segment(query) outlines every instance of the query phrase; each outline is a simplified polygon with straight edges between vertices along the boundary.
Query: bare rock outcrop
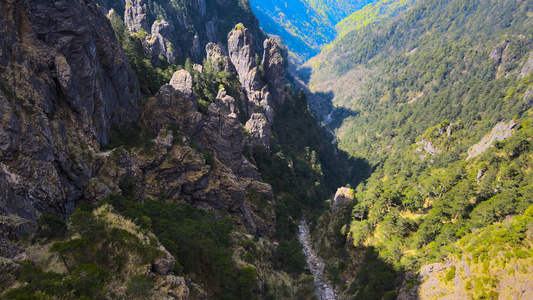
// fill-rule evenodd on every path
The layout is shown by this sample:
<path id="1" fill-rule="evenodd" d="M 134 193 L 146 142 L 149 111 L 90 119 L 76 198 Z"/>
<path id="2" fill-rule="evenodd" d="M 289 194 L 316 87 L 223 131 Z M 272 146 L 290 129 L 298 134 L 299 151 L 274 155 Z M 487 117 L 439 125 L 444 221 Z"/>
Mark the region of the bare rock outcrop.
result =
<path id="1" fill-rule="evenodd" d="M 339 188 L 338 188 L 334 196 L 332 203 L 332 210 L 334 213 L 340 211 L 347 204 L 353 202 L 354 198 L 354 190 L 350 188 L 346 187 L 341 187 Z"/>
<path id="2" fill-rule="evenodd" d="M 243 155 L 243 151 L 245 143 L 242 124 L 238 121 L 238 109 L 234 99 L 226 93 L 225 89 L 221 89 L 218 93 L 217 97 L 213 103 L 209 106 L 207 129 L 207 137 L 213 146 L 219 160 L 231 168 L 236 175 L 252 178 L 256 180 L 261 180 L 257 168 L 250 163 Z"/>
<path id="3" fill-rule="evenodd" d="M 267 149 L 269 149 L 270 141 L 270 137 L 272 132 L 271 130 L 271 126 L 268 121 L 266 117 L 263 113 L 253 113 L 245 125 L 246 130 L 250 133 L 252 141 L 253 141 L 257 144 L 261 145 Z"/>
<path id="4" fill-rule="evenodd" d="M 527 76 L 532 72 L 533 72 L 533 52 L 532 52 L 529 57 L 529 58 L 522 69 L 520 76 L 523 78 Z"/>
<path id="5" fill-rule="evenodd" d="M 105 195 L 104 191 L 121 194 L 120 183 L 126 180 L 135 182 L 135 197 L 139 199 L 158 198 L 163 194 L 170 201 L 187 202 L 199 209 L 215 211 L 223 209 L 229 212 L 235 219 L 235 224 L 250 233 L 265 236 L 273 233 L 275 219 L 274 208 L 275 202 L 271 186 L 261 182 L 257 169 L 243 156 L 244 142 L 243 128 L 238 118 L 238 109 L 234 99 L 222 88 L 209 108 L 207 116 L 203 117 L 198 111 L 198 102 L 192 90 L 192 77 L 187 71 L 181 70 L 175 73 L 170 83 L 162 87 L 157 95 L 148 101 L 143 112 L 143 123 L 157 133 L 152 154 L 146 155 L 140 152 L 115 149 L 110 154 L 103 157 L 104 161 L 90 187 L 101 192 L 86 191 L 87 198 L 93 195 Z"/>
<path id="6" fill-rule="evenodd" d="M 515 131 L 514 129 L 517 123 L 514 119 L 508 122 L 510 123 L 501 122 L 496 125 L 492 130 L 490 134 L 485 135 L 479 143 L 472 146 L 468 151 L 468 155 L 467 160 L 475 157 L 483 153 L 487 149 L 496 141 L 501 141 L 506 139 L 510 137 Z"/>
<path id="7" fill-rule="evenodd" d="M 260 71 L 255 60 L 254 40 L 249 31 L 242 24 L 238 24 L 228 35 L 228 48 L 229 56 L 239 76 L 240 81 L 245 91 L 244 103 L 246 103 L 243 107 L 247 116 L 249 119 L 246 124 L 245 128 L 251 132 L 251 145 L 260 145 L 266 149 L 270 149 L 270 144 L 269 137 L 271 133 L 271 127 L 274 121 L 273 98 L 269 91 L 269 87 L 262 81 Z M 274 76 L 277 65 L 274 61 L 279 57 L 275 55 L 276 51 L 269 46 L 269 54 L 265 54 L 271 71 L 270 75 Z M 279 85 L 278 79 L 271 78 L 271 81 Z M 273 87 L 278 91 L 278 86 Z M 267 46 L 271 43 L 265 43 Z"/>
<path id="8" fill-rule="evenodd" d="M 146 2 L 145 0 L 126 0 L 125 4 L 125 8 L 124 21 L 126 26 L 130 32 L 134 33 L 138 33 L 142 31 L 149 34 L 150 28 L 148 18 L 148 14 Z"/>
<path id="9" fill-rule="evenodd" d="M 285 99 L 283 94 L 285 86 L 285 77 L 286 63 L 279 48 L 274 39 L 268 39 L 264 41 L 264 47 L 263 66 L 265 74 L 265 78 L 268 85 L 274 101 L 277 105 L 282 105 Z"/>
<path id="10" fill-rule="evenodd" d="M 236 72 L 235 68 L 230 60 L 228 56 L 224 55 L 220 46 L 213 43 L 209 43 L 206 47 L 207 59 L 211 64 L 217 71 L 224 71 L 230 73 L 234 73 Z"/>
<path id="11" fill-rule="evenodd" d="M 248 29 L 243 26 L 243 24 L 237 24 L 233 30 L 228 35 L 228 48 L 229 56 L 239 76 L 241 84 L 246 91 L 248 99 L 253 101 L 255 97 L 253 94 L 261 89 L 262 84 L 255 59 L 255 54 L 254 39 Z"/>
<path id="12" fill-rule="evenodd" d="M 175 29 L 174 26 L 165 20 L 156 20 L 151 27 L 151 34 L 147 36 L 143 44 L 145 51 L 151 58 L 153 63 L 157 65 L 162 63 L 160 58 L 163 57 L 169 64 L 175 64 L 178 58 L 181 54 L 180 48 L 177 45 L 176 38 L 174 34 Z"/>
<path id="13" fill-rule="evenodd" d="M 159 132 L 161 129 L 174 123 L 185 133 L 190 136 L 194 136 L 203 129 L 204 123 L 201 115 L 198 111 L 198 102 L 195 95 L 192 90 L 192 77 L 186 70 L 179 70 L 173 76 L 169 84 L 163 86 L 155 98 L 150 100 L 147 104 L 147 108 L 144 117 L 151 126 L 155 132 Z"/>
<path id="14" fill-rule="evenodd" d="M 109 22 L 92 1 L 72 1 L 62 0 L 51 2 L 32 0 L 4 2 L 4 8 L 0 12 L 0 66 L 0 83 L 2 87 L 0 97 L 0 215 L 14 214 L 33 221 L 39 214 L 47 212 L 66 217 L 73 209 L 75 201 L 82 197 L 85 186 L 98 167 L 93 155 L 99 148 L 99 144 L 108 142 L 110 124 L 137 119 L 139 114 L 137 105 L 140 97 L 137 81 L 117 40 Z"/>

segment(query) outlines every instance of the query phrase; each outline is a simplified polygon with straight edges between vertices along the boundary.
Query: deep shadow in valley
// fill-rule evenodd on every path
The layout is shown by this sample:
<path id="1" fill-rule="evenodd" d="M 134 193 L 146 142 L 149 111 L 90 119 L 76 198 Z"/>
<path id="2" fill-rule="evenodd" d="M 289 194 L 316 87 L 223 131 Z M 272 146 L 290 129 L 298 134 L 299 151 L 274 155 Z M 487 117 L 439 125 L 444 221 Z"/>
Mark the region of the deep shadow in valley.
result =
<path id="1" fill-rule="evenodd" d="M 350 226 L 352 219 L 351 211 L 357 200 L 357 194 L 355 200 L 349 205 L 336 212 L 332 211 L 331 218 L 327 218 L 326 224 L 319 222 L 318 227 L 334 229 L 325 231 L 333 234 L 322 236 L 328 241 L 320 244 L 327 244 L 329 249 L 321 249 L 320 254 L 327 262 L 325 271 L 327 277 L 336 285 L 337 299 L 397 299 L 401 290 L 401 299 L 419 300 L 416 277 L 406 274 L 390 263 L 381 258 L 379 254 L 380 250 L 373 247 L 354 247 L 346 235 L 341 233 L 344 226 Z M 327 150 L 321 152 L 320 160 L 323 166 L 324 181 L 329 190 L 348 185 L 354 188 L 368 180 L 378 165 L 372 165 L 366 158 L 353 156 L 337 147 L 337 140 L 333 132 L 340 127 L 346 118 L 357 116 L 357 112 L 341 107 L 334 107 L 333 102 L 335 95 L 332 91 L 327 92 L 313 93 L 305 86 L 301 89 L 306 92 L 306 98 L 309 109 L 313 114 L 318 122 L 322 124 L 321 128 L 323 137 L 332 147 L 334 154 Z M 309 76 L 302 81 L 297 77 L 292 81 L 298 83 L 309 82 Z"/>

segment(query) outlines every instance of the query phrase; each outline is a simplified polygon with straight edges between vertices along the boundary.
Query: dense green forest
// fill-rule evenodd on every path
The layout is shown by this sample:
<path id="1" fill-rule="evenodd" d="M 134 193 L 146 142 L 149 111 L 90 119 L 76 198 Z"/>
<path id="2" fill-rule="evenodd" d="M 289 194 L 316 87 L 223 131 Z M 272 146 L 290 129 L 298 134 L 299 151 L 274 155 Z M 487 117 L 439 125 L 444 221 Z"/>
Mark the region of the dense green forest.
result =
<path id="1" fill-rule="evenodd" d="M 258 18 L 261 26 L 266 33 L 280 36 L 289 49 L 291 61 L 297 64 L 301 64 L 310 58 L 318 54 L 323 46 L 332 42 L 337 37 L 337 30 L 334 26 L 353 12 L 363 8 L 366 4 L 374 2 L 367 0 L 360 1 L 350 0 L 335 1 L 325 0 L 271 0 L 265 1 L 251 0 L 250 3 L 252 9 Z"/>
<path id="2" fill-rule="evenodd" d="M 284 104 L 272 104 L 275 112 L 269 149 L 245 144 L 240 155 L 253 165 L 249 181 L 260 180 L 272 187 L 270 233 L 248 231 L 232 210 L 194 204 L 212 199 L 175 199 L 163 193 L 140 198 L 135 178 L 123 173 L 115 188 L 97 201 L 80 200 L 67 221 L 45 213 L 38 218 L 34 232 L 24 232 L 17 246 L 27 249 L 18 269 L 18 282 L 2 295 L 2 299 L 141 299 L 164 297 L 167 290 L 181 286 L 190 298 L 225 299 L 314 299 L 318 295 L 299 238 L 299 221 L 307 220 L 314 248 L 326 263 L 325 272 L 339 299 L 393 299 L 412 290 L 419 298 L 450 296 L 459 290 L 466 299 L 496 299 L 532 275 L 533 259 L 533 6 L 530 0 L 410 0 L 354 1 L 307 0 L 267 1 L 226 1 L 146 0 L 149 21 L 173 19 L 182 49 L 190 49 L 196 36 L 206 36 L 205 20 L 217 20 L 216 33 L 224 39 L 237 22 L 258 29 L 253 9 L 266 32 L 282 36 L 294 63 L 318 54 L 301 67 L 301 76 L 314 94 L 295 89 L 295 78 L 283 89 Z M 208 60 L 188 57 L 185 50 L 173 65 L 163 59 L 155 65 L 143 45 L 146 32 L 130 33 L 123 22 L 123 2 L 112 0 L 95 0 L 99 5 L 114 8 L 107 16 L 142 91 L 138 113 L 146 117 L 149 104 L 156 101 L 160 87 L 169 82 L 176 70 L 185 70 L 191 75 L 194 104 L 204 122 L 209 119 L 217 93 L 223 88 L 237 107 L 237 131 L 247 139 L 244 89 L 237 74 Z M 109 143 L 100 145 L 98 155 L 116 157 L 127 153 L 139 160 L 156 161 L 156 131 L 142 121 L 111 125 Z M 167 143 L 187 147 L 186 155 L 198 157 L 209 187 L 216 171 L 229 170 L 220 177 L 237 177 L 219 159 L 203 136 L 188 137 L 172 122 L 160 131 L 172 133 Z M 243 199 L 266 212 L 267 196 L 250 187 Z M 260 58 L 263 35 L 255 36 L 258 79 L 266 83 L 265 67 Z M 429 263 L 442 268 L 434 280 L 419 280 Z M 340 186 L 345 186 L 346 197 L 336 202 L 333 196 Z M 174 276 L 175 287 L 165 286 L 164 276 Z M 157 158 L 169 162 L 179 159 L 168 153 Z M 211 8 L 202 16 L 201 3 Z"/>
<path id="3" fill-rule="evenodd" d="M 531 71 L 533 43 L 532 7 L 529 1 L 430 1 L 424 1 L 389 20 L 376 24 L 365 24 L 347 33 L 306 65 L 313 70 L 309 83 L 313 91 L 331 95 L 333 112 L 325 124 L 339 136 L 339 147 L 354 156 L 367 158 L 376 170 L 366 182 L 355 189 L 355 205 L 351 213 L 351 220 L 342 230 L 350 243 L 357 247 L 374 247 L 379 253 L 378 257 L 394 266 L 397 271 L 418 271 L 422 265 L 456 257 L 461 249 L 475 257 L 479 246 L 463 246 L 480 242 L 474 238 L 479 234 L 488 234 L 492 230 L 500 232 L 497 244 L 511 252 L 505 257 L 519 257 L 529 261 L 531 245 L 524 241 L 527 226 L 519 231 L 520 238 L 510 231 L 496 229 L 524 221 L 513 217 L 522 214 L 533 202 L 531 169 L 532 147 L 531 110 L 533 81 Z M 499 281 L 500 276 L 493 272 L 497 262 L 490 260 L 472 284 L 472 295 L 476 297 L 492 297 L 497 293 L 494 282 L 480 278 L 486 275 Z M 500 138 L 481 155 L 470 157 L 468 151 L 474 145 L 498 134 L 492 130 L 500 121 L 509 124 L 509 139 Z M 344 110 L 350 114 L 335 113 Z"/>
<path id="4" fill-rule="evenodd" d="M 355 11 L 350 15 L 343 19 L 335 25 L 337 32 L 339 38 L 344 36 L 347 33 L 365 26 L 385 20 L 386 20 L 395 16 L 401 12 L 421 1 L 409 0 L 383 0 L 377 2 L 371 3 Z"/>

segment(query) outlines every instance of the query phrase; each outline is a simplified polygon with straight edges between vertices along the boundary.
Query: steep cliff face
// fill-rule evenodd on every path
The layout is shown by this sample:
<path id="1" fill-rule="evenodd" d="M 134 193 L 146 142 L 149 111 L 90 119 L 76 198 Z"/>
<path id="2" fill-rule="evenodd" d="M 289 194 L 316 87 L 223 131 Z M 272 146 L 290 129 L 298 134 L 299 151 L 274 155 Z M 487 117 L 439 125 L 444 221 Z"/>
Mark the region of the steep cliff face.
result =
<path id="1" fill-rule="evenodd" d="M 271 127 L 274 121 L 274 101 L 280 105 L 283 103 L 283 96 L 285 77 L 285 62 L 278 47 L 273 40 L 269 39 L 264 42 L 265 48 L 262 70 L 258 67 L 255 57 L 254 39 L 249 30 L 241 24 L 237 24 L 233 30 L 228 34 L 228 48 L 229 56 L 239 76 L 240 82 L 245 92 L 243 96 L 244 109 L 248 119 L 244 127 L 251 133 L 251 139 L 252 145 L 259 145 L 269 150 L 270 145 Z M 265 77 L 270 86 L 275 91 L 274 98 L 270 92 L 269 87 L 261 77 Z"/>
<path id="2" fill-rule="evenodd" d="M 139 98 L 138 84 L 107 20 L 100 12 L 94 3 L 81 1 L 47 1 L 29 0 L 4 3 L 0 12 L 1 31 L 0 38 L 0 182 L 1 188 L 0 215 L 12 214 L 31 219 L 44 212 L 65 216 L 72 211 L 74 203 L 83 193 L 84 186 L 95 171 L 94 153 L 99 149 L 99 142 L 107 143 L 110 124 L 136 119 L 138 115 L 137 103 Z"/>
<path id="3" fill-rule="evenodd" d="M 243 155 L 245 141 L 242 125 L 237 118 L 238 109 L 233 98 L 227 95 L 225 89 L 220 89 L 216 98 L 210 105 L 206 116 L 202 116 L 198 111 L 198 101 L 193 91 L 192 76 L 184 69 L 175 73 L 170 83 L 162 87 L 157 95 L 148 101 L 142 110 L 141 122 L 157 134 L 150 152 L 142 151 L 128 151 L 118 148 L 108 153 L 101 154 L 103 161 L 102 167 L 90 183 L 85 195 L 88 200 L 98 201 L 111 194 L 122 194 L 129 193 L 122 187 L 126 181 L 132 185 L 130 192 L 135 199 L 159 198 L 163 195 L 169 201 L 191 203 L 194 207 L 207 210 L 227 210 L 235 219 L 235 224 L 245 231 L 267 237 L 273 233 L 275 217 L 273 208 L 275 203 L 271 187 L 262 182 L 256 167 L 249 162 Z"/>
<path id="4" fill-rule="evenodd" d="M 182 1 L 164 1 L 128 0 L 122 3 L 114 0 L 97 0 L 106 14 L 112 8 L 122 16 L 127 28 L 132 33 L 138 33 L 143 40 L 145 50 L 152 58 L 152 62 L 156 64 L 163 63 L 162 58 L 171 64 L 184 62 L 187 57 L 198 63 L 205 57 L 205 46 L 210 42 L 220 45 L 223 49 L 227 44 L 226 35 L 237 23 L 242 22 L 248 27 L 253 35 L 259 39 L 256 47 L 261 49 L 264 35 L 259 27 L 258 21 L 252 13 L 248 1 L 224 0 L 208 1 L 204 0 Z"/>
<path id="5" fill-rule="evenodd" d="M 37 219 L 47 213 L 71 220 L 69 226 L 77 222 L 72 214 L 77 203 L 95 204 L 118 198 L 138 204 L 155 200 L 171 204 L 187 204 L 222 219 L 228 224 L 228 234 L 247 236 L 252 235 L 268 239 L 273 237 L 276 222 L 274 193 L 271 186 L 263 182 L 252 154 L 253 145 L 269 149 L 275 104 L 281 106 L 285 94 L 285 63 L 277 46 L 269 40 L 262 64 L 256 57 L 257 44 L 250 31 L 240 24 L 229 34 L 230 41 L 210 43 L 205 50 L 209 64 L 180 70 L 153 96 L 140 101 L 139 83 L 136 78 L 143 71 L 136 68 L 134 74 L 108 20 L 103 13 L 106 8 L 84 0 L 64 1 L 21 0 L 3 4 L 0 14 L 0 256 L 12 259 L 0 262 L 0 269 L 9 269 L 0 285 L 3 291 L 21 274 L 17 262 L 24 257 L 39 263 L 38 256 L 50 249 L 50 238 L 39 236 Z M 128 262 L 129 273 L 122 273 L 121 285 L 109 289 L 121 294 L 134 276 L 145 273 L 156 285 L 154 291 L 169 298 L 205 298 L 205 294 L 190 281 L 175 275 L 181 272 L 172 256 L 161 246 L 148 266 L 149 272 L 137 268 L 135 260 Z M 154 53 L 168 61 L 191 53 L 184 51 L 188 44 L 171 44 L 175 24 L 164 20 L 152 21 L 150 1 L 126 2 L 123 7 L 128 29 L 136 36 L 143 36 L 148 28 L 165 49 Z M 44 244 L 35 256 L 20 241 L 25 232 L 35 233 Z M 195 10 L 207 18 L 206 2 L 198 1 Z M 68 258 L 62 262 L 66 268 L 53 270 L 71 276 Z M 199 91 L 198 86 L 215 91 L 206 98 Z M 223 86 L 211 79 L 217 76 L 224 77 Z M 118 253 L 126 248 L 112 242 Z M 79 237 L 62 236 L 66 243 Z M 101 234 L 117 234 L 115 227 Z M 129 133 L 142 130 L 140 138 Z M 275 97 L 269 93 L 269 85 L 276 92 Z M 260 277 L 253 272 L 250 276 L 254 280 Z M 95 238 L 106 247 L 111 244 Z M 149 245 L 159 245 L 155 238 Z M 198 37 L 192 43 L 199 47 Z M 223 44 L 233 45 L 227 51 Z M 127 144 L 116 143 L 127 138 Z M 208 293 L 220 293 L 216 288 Z"/>
<path id="6" fill-rule="evenodd" d="M 254 40 L 247 29 L 236 29 L 230 34 L 231 58 L 226 57 L 219 46 L 210 44 L 210 59 L 222 61 L 224 70 L 241 74 L 246 93 L 238 102 L 221 89 L 204 116 L 200 114 L 191 75 L 183 70 L 176 72 L 169 84 L 162 87 L 156 97 L 146 102 L 142 109 L 141 123 L 156 134 L 154 155 L 117 149 L 111 152 L 100 152 L 100 145 L 109 142 L 110 125 L 137 121 L 140 117 L 138 84 L 107 20 L 94 3 L 60 1 L 53 4 L 28 0 L 5 5 L 1 12 L 4 31 L 1 38 L 2 60 L 1 78 L 0 177 L 1 192 L 0 213 L 33 220 L 42 213 L 50 213 L 66 217 L 72 212 L 75 202 L 82 199 L 97 201 L 111 194 L 119 194 L 125 192 L 118 186 L 127 180 L 135 180 L 137 199 L 164 195 L 168 198 L 193 203 L 197 208 L 216 209 L 226 208 L 250 232 L 268 236 L 273 232 L 274 216 L 273 210 L 274 200 L 270 186 L 262 183 L 257 168 L 243 156 L 245 143 L 258 144 L 268 149 L 273 119 L 272 98 L 265 83 L 261 80 L 255 58 Z M 144 9 L 134 9 L 129 6 L 145 5 L 143 1 L 131 1 L 124 10 L 131 15 L 130 22 L 141 24 L 131 30 L 144 30 Z M 276 65 L 279 57 L 271 46 L 264 64 Z M 248 121 L 244 127 L 238 118 L 239 106 L 244 109 Z"/>

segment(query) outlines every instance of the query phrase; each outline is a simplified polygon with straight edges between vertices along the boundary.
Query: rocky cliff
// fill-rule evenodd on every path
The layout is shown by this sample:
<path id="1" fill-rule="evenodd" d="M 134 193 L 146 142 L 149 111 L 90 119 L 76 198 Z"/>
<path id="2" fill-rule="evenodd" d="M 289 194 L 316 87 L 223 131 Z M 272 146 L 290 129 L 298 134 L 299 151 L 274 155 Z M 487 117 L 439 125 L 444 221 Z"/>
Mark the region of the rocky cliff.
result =
<path id="1" fill-rule="evenodd" d="M 251 11 L 248 2 L 233 0 L 221 0 L 213 1 L 199 0 L 178 2 L 174 1 L 157 1 L 135 0 L 120 1 L 108 0 L 97 0 L 105 14 L 113 8 L 123 19 L 129 31 L 136 34 L 142 39 L 145 52 L 151 56 L 153 63 L 158 64 L 166 62 L 172 64 L 184 62 L 187 56 L 196 62 L 201 62 L 205 55 L 205 46 L 210 42 L 220 45 L 224 50 L 227 44 L 226 35 L 235 24 L 242 22 L 249 28 L 253 35 L 259 38 L 257 47 L 261 49 L 264 35 L 260 29 L 257 20 Z"/>
<path id="2" fill-rule="evenodd" d="M 250 31 L 239 23 L 223 42 L 214 37 L 206 49 L 208 65 L 175 72 L 169 82 L 161 87 L 157 93 L 140 101 L 139 83 L 105 15 L 106 8 L 91 1 L 59 1 L 21 0 L 3 3 L 0 17 L 0 257 L 15 259 L 2 261 L 2 269 L 9 269 L 0 285 L 2 290 L 9 286 L 21 273 L 17 261 L 25 257 L 35 261 L 42 253 L 34 255 L 20 241 L 25 234 L 40 230 L 37 221 L 43 214 L 51 214 L 68 221 L 77 203 L 96 204 L 112 194 L 137 203 L 155 199 L 168 203 L 189 204 L 195 208 L 212 212 L 218 217 L 230 217 L 239 232 L 265 238 L 272 238 L 276 221 L 273 188 L 263 181 L 251 153 L 255 145 L 269 150 L 275 106 L 280 108 L 288 94 L 285 90 L 285 61 L 277 45 L 271 40 L 265 41 L 263 60 L 256 59 L 257 43 Z M 157 50 L 144 42 L 145 49 L 170 62 L 180 55 L 191 55 L 189 45 L 171 42 L 177 25 L 163 19 L 154 21 L 149 1 L 126 1 L 123 10 L 128 30 L 138 37 L 147 34 L 145 41 L 154 40 L 153 45 L 166 46 Z M 182 297 L 165 292 L 185 288 L 195 291 L 194 284 L 174 275 L 174 261 L 162 246 L 157 257 L 166 261 L 153 260 L 145 275 L 155 279 L 156 289 L 172 299 Z M 228 80 L 227 87 L 205 80 L 206 72 L 219 72 Z M 197 91 L 200 84 L 217 86 L 216 93 L 207 99 Z M 204 2 L 198 1 L 197 12 L 208 18 Z M 129 276 L 138 276 L 138 269 L 122 279 L 122 284 L 126 284 Z M 70 274 L 67 263 L 63 262 L 67 269 L 57 271 Z"/>
<path id="3" fill-rule="evenodd" d="M 254 39 L 248 29 L 241 24 L 237 24 L 233 30 L 228 34 L 228 53 L 239 77 L 240 82 L 245 92 L 243 99 L 245 104 L 243 108 L 249 119 L 246 123 L 245 127 L 251 134 L 252 145 L 259 145 L 269 150 L 270 145 L 271 127 L 274 121 L 274 101 L 280 105 L 283 103 L 283 96 L 285 77 L 285 63 L 279 48 L 272 39 L 267 39 L 264 43 L 265 46 L 262 65 L 262 69 L 257 64 L 255 57 Z M 273 89 L 275 97 L 270 94 L 269 86 Z M 262 79 L 265 78 L 266 82 Z"/>
<path id="4" fill-rule="evenodd" d="M 111 124 L 138 119 L 139 112 L 137 104 L 140 97 L 137 82 L 108 22 L 94 3 L 85 1 L 57 1 L 53 2 L 28 0 L 4 2 L 0 14 L 1 29 L 0 42 L 0 159 L 0 182 L 1 188 L 0 215 L 12 214 L 32 220 L 41 213 L 47 212 L 66 217 L 73 210 L 74 202 L 82 196 L 85 184 L 96 172 L 95 162 L 100 143 L 107 143 Z"/>

